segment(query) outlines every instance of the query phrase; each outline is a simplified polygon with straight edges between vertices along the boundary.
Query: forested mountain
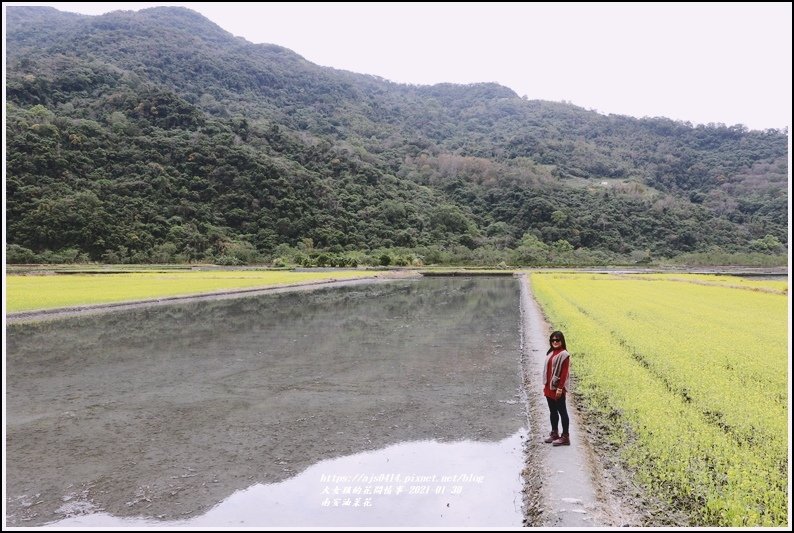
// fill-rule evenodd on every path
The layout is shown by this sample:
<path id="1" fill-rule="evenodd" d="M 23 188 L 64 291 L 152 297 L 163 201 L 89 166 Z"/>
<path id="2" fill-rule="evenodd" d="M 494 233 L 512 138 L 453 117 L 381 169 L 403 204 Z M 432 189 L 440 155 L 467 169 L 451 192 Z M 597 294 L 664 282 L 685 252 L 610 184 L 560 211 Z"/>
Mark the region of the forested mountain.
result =
<path id="1" fill-rule="evenodd" d="M 250 43 L 228 33 L 190 9 L 169 7 L 85 17 L 41 7 L 7 7 L 6 154 L 8 260 L 207 261 L 238 263 L 304 254 L 303 262 L 354 261 L 371 252 L 390 260 L 434 262 L 446 256 L 474 262 L 532 263 L 643 260 L 700 251 L 781 253 L 787 245 L 787 131 L 749 131 L 741 125 L 693 125 L 662 118 L 606 116 L 568 104 L 521 99 L 511 90 L 495 84 L 413 86 L 319 66 L 280 46 Z"/>

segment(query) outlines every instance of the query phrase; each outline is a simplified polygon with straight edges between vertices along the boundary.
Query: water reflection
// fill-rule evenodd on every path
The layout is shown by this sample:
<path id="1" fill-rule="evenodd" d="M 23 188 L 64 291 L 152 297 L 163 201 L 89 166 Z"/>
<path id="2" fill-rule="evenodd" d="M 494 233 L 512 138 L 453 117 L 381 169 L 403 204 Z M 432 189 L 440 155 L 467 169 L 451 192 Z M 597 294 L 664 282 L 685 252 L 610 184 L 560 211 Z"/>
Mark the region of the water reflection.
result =
<path id="1" fill-rule="evenodd" d="M 172 520 L 200 515 L 234 492 L 257 483 L 273 484 L 291 477 L 322 460 L 417 440 L 456 441 L 501 441 L 524 425 L 525 415 L 517 396 L 520 384 L 518 357 L 518 287 L 514 279 L 450 279 L 417 281 L 176 305 L 36 324 L 9 326 L 7 333 L 7 509 L 9 525 L 36 525 L 90 509 L 118 516 L 143 516 Z"/>
<path id="2" fill-rule="evenodd" d="M 102 512 L 72 517 L 48 525 L 59 527 L 144 527 L 149 526 L 182 527 L 252 527 L 264 524 L 274 527 L 396 526 L 518 527 L 522 520 L 520 471 L 523 465 L 522 443 L 526 432 L 520 431 L 497 443 L 464 442 L 446 443 L 427 441 L 394 445 L 382 450 L 367 452 L 325 461 L 310 467 L 299 475 L 277 484 L 260 484 L 238 491 L 203 515 L 188 520 L 164 522 L 148 519 L 120 518 Z"/>

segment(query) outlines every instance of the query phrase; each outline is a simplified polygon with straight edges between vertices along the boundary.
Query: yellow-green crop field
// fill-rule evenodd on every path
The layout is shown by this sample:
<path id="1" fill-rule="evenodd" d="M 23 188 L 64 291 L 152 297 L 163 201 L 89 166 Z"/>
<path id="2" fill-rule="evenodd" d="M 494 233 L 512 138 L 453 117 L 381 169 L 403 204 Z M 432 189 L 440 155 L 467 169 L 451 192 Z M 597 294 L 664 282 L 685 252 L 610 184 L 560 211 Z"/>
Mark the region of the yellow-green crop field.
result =
<path id="1" fill-rule="evenodd" d="M 706 285 L 713 285 L 733 288 L 775 293 L 784 295 L 788 293 L 788 281 L 782 280 L 774 280 L 750 279 L 726 275 L 696 274 L 630 274 L 625 277 L 647 280 L 678 281 L 686 283 L 692 283 Z"/>
<path id="2" fill-rule="evenodd" d="M 532 288 L 553 328 L 563 330 L 572 356 L 572 372 L 576 381 L 573 393 L 599 423 L 606 426 L 609 437 L 638 478 L 650 491 L 690 514 L 694 526 L 783 526 L 787 525 L 788 427 L 788 337 L 787 282 L 738 280 L 676 274 L 646 276 L 597 274 L 535 273 L 531 275 Z"/>
<path id="3" fill-rule="evenodd" d="M 364 271 L 302 272 L 269 271 L 194 271 L 190 272 L 149 272 L 116 274 L 28 275 L 7 275 L 6 280 L 6 304 L 8 312 L 14 312 L 116 302 L 142 300 L 166 297 L 201 294 L 228 290 L 267 287 L 309 282 L 370 277 L 375 277 L 377 273 Z"/>

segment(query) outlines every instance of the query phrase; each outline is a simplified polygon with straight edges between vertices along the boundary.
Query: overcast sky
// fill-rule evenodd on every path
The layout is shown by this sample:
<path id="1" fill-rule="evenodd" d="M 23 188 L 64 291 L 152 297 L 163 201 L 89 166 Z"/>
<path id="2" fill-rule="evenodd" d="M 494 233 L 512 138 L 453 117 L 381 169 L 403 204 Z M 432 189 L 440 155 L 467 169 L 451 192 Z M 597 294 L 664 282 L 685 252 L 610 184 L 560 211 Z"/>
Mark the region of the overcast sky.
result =
<path id="1" fill-rule="evenodd" d="M 792 3 L 560 4 L 339 4 L 135 3 L 32 3 L 27 5 L 51 5 L 63 11 L 93 14 L 163 5 L 182 5 L 194 9 L 231 33 L 255 43 L 272 43 L 291 49 L 315 64 L 383 77 L 396 82 L 416 84 L 498 82 L 531 99 L 565 101 L 606 114 L 612 113 L 635 116 L 661 116 L 697 123 L 743 124 L 752 129 L 791 127 L 792 108 Z"/>

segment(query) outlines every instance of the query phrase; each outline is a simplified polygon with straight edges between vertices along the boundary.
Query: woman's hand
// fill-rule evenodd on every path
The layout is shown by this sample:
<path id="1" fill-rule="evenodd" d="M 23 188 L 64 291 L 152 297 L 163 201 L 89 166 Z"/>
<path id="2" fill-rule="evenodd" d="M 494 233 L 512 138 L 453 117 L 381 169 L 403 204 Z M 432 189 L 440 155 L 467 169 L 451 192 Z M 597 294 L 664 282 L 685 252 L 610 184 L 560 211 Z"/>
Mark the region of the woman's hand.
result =
<path id="1" fill-rule="evenodd" d="M 560 388 L 557 388 L 556 391 L 556 398 L 559 399 L 562 395 L 564 391 Z"/>

